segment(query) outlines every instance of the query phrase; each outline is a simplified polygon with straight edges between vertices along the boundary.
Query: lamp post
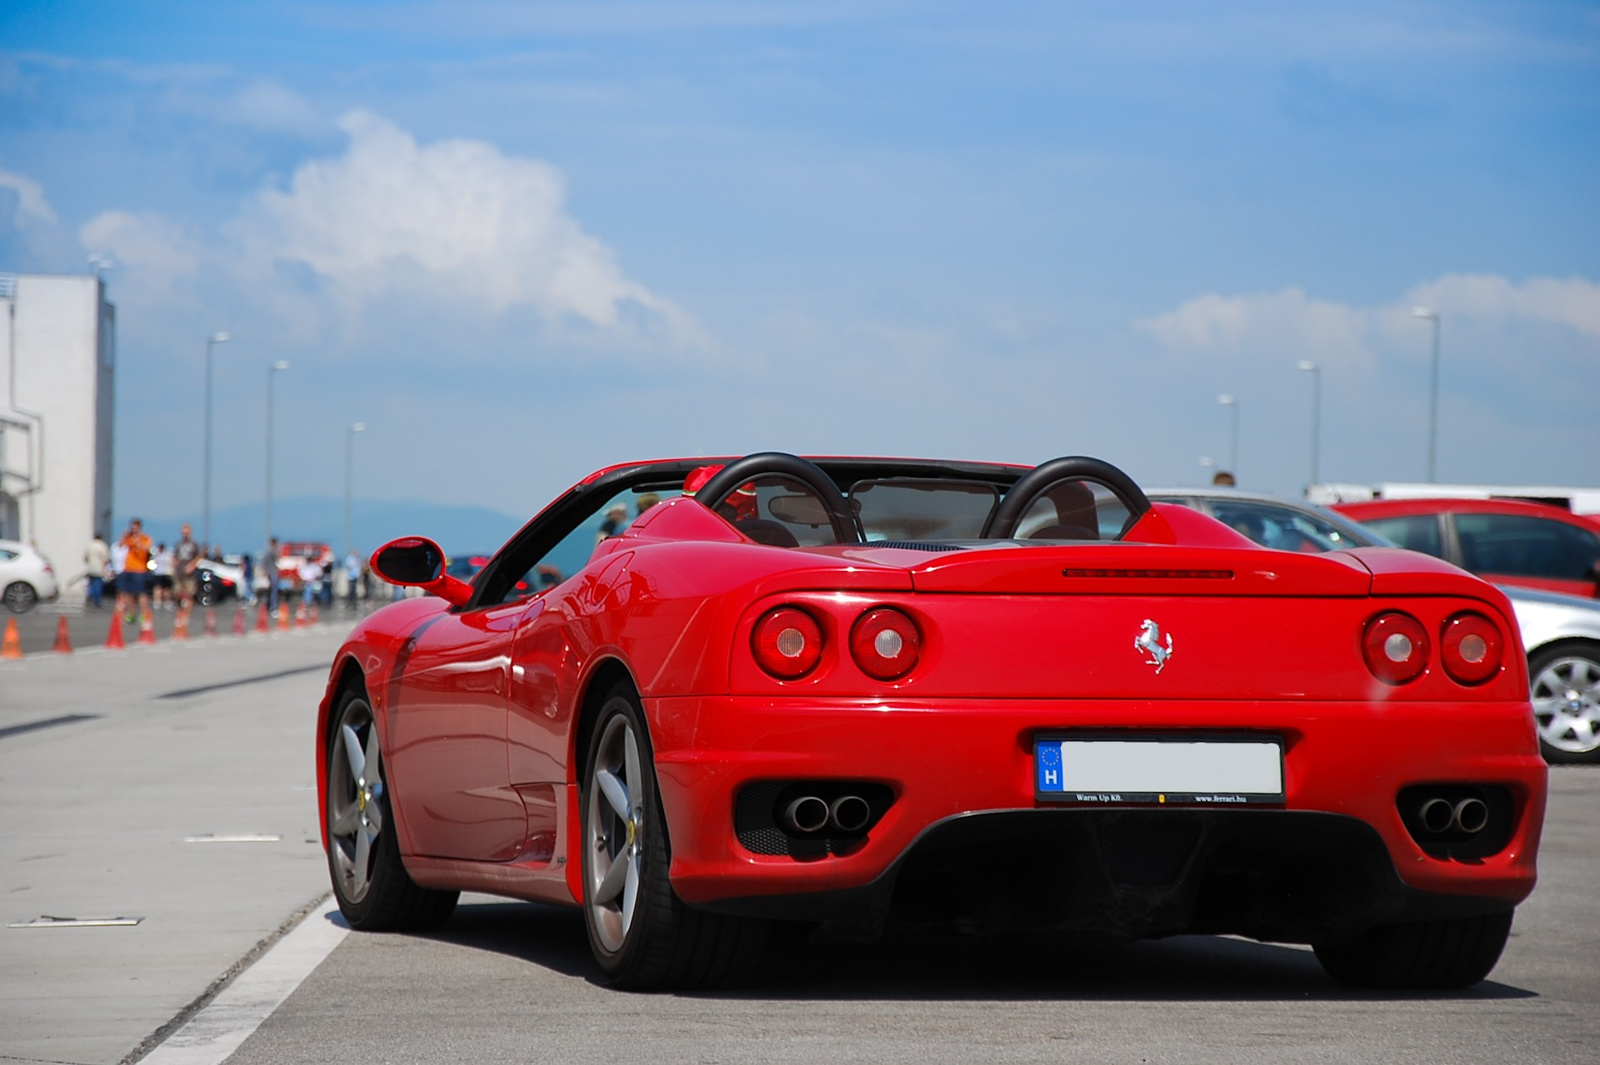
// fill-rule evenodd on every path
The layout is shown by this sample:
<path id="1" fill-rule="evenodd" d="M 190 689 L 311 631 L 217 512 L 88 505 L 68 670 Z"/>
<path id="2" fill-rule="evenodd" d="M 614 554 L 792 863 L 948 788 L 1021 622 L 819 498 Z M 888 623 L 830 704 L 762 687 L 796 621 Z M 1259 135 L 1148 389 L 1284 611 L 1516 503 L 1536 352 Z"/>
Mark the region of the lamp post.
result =
<path id="1" fill-rule="evenodd" d="M 212 549 L 210 518 L 211 500 L 213 421 L 212 409 L 213 405 L 212 369 L 214 347 L 231 339 L 228 333 L 218 331 L 209 336 L 206 343 L 204 417 L 202 536 L 203 550 L 208 556 Z"/>
<path id="2" fill-rule="evenodd" d="M 352 496 L 353 442 L 356 434 L 365 431 L 366 427 L 363 422 L 355 422 L 350 425 L 347 431 L 346 445 L 344 519 L 344 533 L 343 556 L 346 557 L 350 554 L 352 542 L 352 523 L 351 518 Z"/>
<path id="3" fill-rule="evenodd" d="M 1235 396 L 1231 394 L 1222 394 L 1218 396 L 1219 404 L 1230 408 L 1232 416 L 1228 472 L 1237 480 L 1238 474 L 1237 462 L 1239 427 L 1239 405 Z"/>
<path id="4" fill-rule="evenodd" d="M 1414 317 L 1430 320 L 1432 328 L 1432 344 L 1428 433 L 1427 482 L 1432 484 L 1436 479 L 1437 406 L 1438 402 L 1440 349 L 1440 316 L 1436 311 L 1422 307 L 1414 307 L 1412 313 Z"/>
<path id="5" fill-rule="evenodd" d="M 289 362 L 280 359 L 269 366 L 267 388 L 266 463 L 265 522 L 264 548 L 272 539 L 273 471 L 274 395 L 275 378 L 278 373 L 289 369 Z M 276 559 L 266 559 L 262 564 L 270 567 L 266 573 L 273 589 L 276 587 Z"/>
<path id="6" fill-rule="evenodd" d="M 1320 368 L 1314 361 L 1302 360 L 1297 363 L 1298 370 L 1312 374 L 1313 386 L 1311 430 L 1310 485 L 1319 484 L 1318 469 L 1318 462 L 1320 431 Z"/>

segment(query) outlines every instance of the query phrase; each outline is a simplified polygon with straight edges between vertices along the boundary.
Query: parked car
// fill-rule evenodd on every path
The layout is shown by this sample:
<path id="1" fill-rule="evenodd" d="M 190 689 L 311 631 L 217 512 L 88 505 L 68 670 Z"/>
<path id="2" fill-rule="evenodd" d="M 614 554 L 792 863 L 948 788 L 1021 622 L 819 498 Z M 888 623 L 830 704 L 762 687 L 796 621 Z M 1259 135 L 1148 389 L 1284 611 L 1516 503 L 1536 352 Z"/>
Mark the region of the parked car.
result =
<path id="1" fill-rule="evenodd" d="M 196 582 L 195 597 L 199 605 L 208 607 L 218 605 L 230 599 L 244 597 L 244 576 L 242 567 L 213 559 L 206 559 L 201 561 L 196 570 Z"/>
<path id="2" fill-rule="evenodd" d="M 0 599 L 12 613 L 19 614 L 29 612 L 39 601 L 52 602 L 59 596 L 60 588 L 51 563 L 29 544 L 20 541 L 0 540 Z"/>
<path id="3" fill-rule="evenodd" d="M 1513 908 L 1532 890 L 1546 787 L 1509 601 L 1495 587 L 1438 560 L 1392 548 L 1350 548 L 1329 554 L 1271 552 L 1194 509 L 1151 501 L 1120 469 L 1090 458 L 1063 458 L 1035 467 L 907 459 L 815 459 L 766 452 L 737 459 L 647 461 L 597 471 L 556 499 L 499 550 L 470 585 L 448 575 L 440 546 L 420 536 L 388 542 L 372 558 L 380 577 L 427 594 L 388 605 L 358 624 L 335 656 L 316 722 L 318 797 L 330 877 L 341 912 L 354 929 L 422 929 L 445 922 L 464 889 L 579 907 L 597 967 L 614 987 L 658 989 L 728 983 L 753 964 L 773 921 L 872 935 L 892 926 L 1063 929 L 1143 938 L 1193 932 L 1310 943 L 1330 975 L 1351 985 L 1464 987 L 1485 977 L 1507 940 Z M 679 491 L 606 539 L 597 536 L 612 507 Z"/>
<path id="4" fill-rule="evenodd" d="M 1405 547 L 1443 558 L 1495 582 L 1593 598 L 1600 596 L 1600 522 L 1545 504 L 1495 499 L 1404 499 L 1334 504 L 1334 509 Z"/>
<path id="5" fill-rule="evenodd" d="M 1600 763 L 1600 602 L 1501 583 L 1514 609 L 1529 665 L 1530 696 L 1545 758 L 1552 763 L 1577 762 Z M 1342 515 L 1314 505 L 1225 488 L 1151 489 L 1151 499 L 1184 503 L 1221 520 L 1266 546 L 1278 546 L 1293 550 L 1307 550 L 1313 543 L 1328 551 L 1349 546 L 1394 546 L 1372 525 L 1363 526 Z"/>

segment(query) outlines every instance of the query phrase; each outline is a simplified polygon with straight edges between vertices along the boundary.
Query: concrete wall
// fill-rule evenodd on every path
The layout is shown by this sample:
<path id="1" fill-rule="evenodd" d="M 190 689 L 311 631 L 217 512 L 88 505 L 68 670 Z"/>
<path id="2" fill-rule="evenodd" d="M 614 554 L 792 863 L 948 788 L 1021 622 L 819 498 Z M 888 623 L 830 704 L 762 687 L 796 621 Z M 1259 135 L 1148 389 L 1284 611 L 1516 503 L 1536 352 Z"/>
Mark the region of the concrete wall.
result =
<path id="1" fill-rule="evenodd" d="M 0 417 L 0 490 L 14 499 L 19 538 L 32 541 L 52 562 L 64 586 L 64 598 L 82 598 L 83 582 L 67 583 L 82 572 L 83 549 L 97 527 L 111 535 L 115 353 L 114 308 L 105 302 L 102 283 L 94 276 L 23 276 L 15 277 L 8 299 L 0 288 Z"/>

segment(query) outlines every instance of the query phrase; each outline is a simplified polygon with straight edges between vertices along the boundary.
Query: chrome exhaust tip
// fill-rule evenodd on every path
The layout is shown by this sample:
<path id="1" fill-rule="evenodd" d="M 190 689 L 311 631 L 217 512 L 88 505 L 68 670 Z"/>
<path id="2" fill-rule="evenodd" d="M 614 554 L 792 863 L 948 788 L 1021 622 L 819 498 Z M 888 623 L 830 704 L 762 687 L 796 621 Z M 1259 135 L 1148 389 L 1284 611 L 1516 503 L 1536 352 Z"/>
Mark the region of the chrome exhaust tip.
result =
<path id="1" fill-rule="evenodd" d="M 830 805 L 818 796 L 806 795 L 794 799 L 785 807 L 782 819 L 784 829 L 801 834 L 813 834 L 822 830 L 828 824 L 830 816 Z"/>
<path id="2" fill-rule="evenodd" d="M 1418 810 L 1419 823 L 1428 833 L 1441 834 L 1449 830 L 1454 822 L 1457 808 L 1445 799 L 1435 797 L 1427 800 L 1421 804 Z M 1478 800 L 1462 800 L 1464 802 Z"/>
<path id="3" fill-rule="evenodd" d="M 1469 797 L 1458 801 L 1452 809 L 1451 828 L 1467 834 L 1477 834 L 1487 826 L 1489 819 L 1489 808 L 1483 800 Z"/>
<path id="4" fill-rule="evenodd" d="M 871 816 L 871 807 L 862 797 L 855 795 L 844 795 L 834 800 L 829 809 L 829 821 L 834 828 L 843 833 L 857 833 L 866 826 Z"/>

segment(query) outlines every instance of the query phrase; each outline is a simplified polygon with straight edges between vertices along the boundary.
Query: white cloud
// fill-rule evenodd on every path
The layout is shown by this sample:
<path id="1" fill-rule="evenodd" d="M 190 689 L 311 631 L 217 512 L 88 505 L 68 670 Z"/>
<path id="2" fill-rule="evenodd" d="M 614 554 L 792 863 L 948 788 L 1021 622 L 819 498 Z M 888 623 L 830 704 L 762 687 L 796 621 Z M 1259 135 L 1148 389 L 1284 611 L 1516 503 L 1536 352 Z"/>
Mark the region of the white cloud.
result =
<path id="1" fill-rule="evenodd" d="M 45 196 L 43 188 L 39 182 L 17 173 L 0 170 L 0 189 L 9 189 L 17 199 L 13 214 L 13 224 L 19 229 L 35 223 L 55 225 L 57 216 Z"/>
<path id="2" fill-rule="evenodd" d="M 1295 287 L 1274 293 L 1242 296 L 1203 295 L 1187 301 L 1173 310 L 1135 323 L 1170 350 L 1183 354 L 1203 354 L 1225 359 L 1248 359 L 1258 356 L 1322 359 L 1352 365 L 1369 365 L 1378 351 L 1399 343 L 1420 351 L 1411 341 L 1418 327 L 1411 310 L 1419 305 L 1437 311 L 1446 323 L 1465 323 L 1472 327 L 1538 324 L 1571 331 L 1587 342 L 1600 341 L 1600 284 L 1577 278 L 1535 278 L 1519 283 L 1494 275 L 1449 275 L 1416 286 L 1392 303 L 1362 306 L 1313 299 Z"/>
<path id="3" fill-rule="evenodd" d="M 178 280 L 205 268 L 269 299 L 298 303 L 306 299 L 305 278 L 346 312 L 347 322 L 375 301 L 397 297 L 412 303 L 498 312 L 529 307 L 554 327 L 576 324 L 588 331 L 683 346 L 701 346 L 703 339 L 689 315 L 624 274 L 611 249 L 588 233 L 566 212 L 564 175 L 548 162 L 506 156 L 490 143 L 457 139 L 421 145 L 407 131 L 371 113 L 356 111 L 339 122 L 350 140 L 344 154 L 311 160 L 298 167 L 284 188 L 265 187 L 213 236 L 198 239 L 185 224 L 163 216 L 115 211 L 99 215 L 82 228 L 81 237 L 90 251 L 109 252 L 129 268 Z"/>
<path id="4" fill-rule="evenodd" d="M 209 252 L 180 222 L 150 213 L 135 214 L 122 211 L 110 211 L 96 216 L 81 228 L 79 235 L 84 248 L 91 254 L 109 253 L 119 266 L 143 272 L 147 278 L 163 283 L 195 275 Z"/>
<path id="5" fill-rule="evenodd" d="M 1427 307 L 1451 318 L 1518 319 L 1556 324 L 1573 330 L 1592 340 L 1600 341 L 1600 285 L 1581 278 L 1534 278 L 1520 284 L 1492 275 L 1447 275 L 1437 281 L 1416 287 L 1406 297 L 1411 305 Z"/>
<path id="6" fill-rule="evenodd" d="M 1360 308 L 1310 298 L 1299 288 L 1287 288 L 1276 293 L 1228 297 L 1212 294 L 1197 297 L 1164 314 L 1136 323 L 1168 348 L 1182 352 L 1203 352 L 1227 356 L 1246 354 L 1259 350 L 1274 350 L 1281 355 L 1287 343 L 1298 357 L 1337 358 L 1348 361 L 1365 361 L 1370 358 L 1368 313 Z"/>

